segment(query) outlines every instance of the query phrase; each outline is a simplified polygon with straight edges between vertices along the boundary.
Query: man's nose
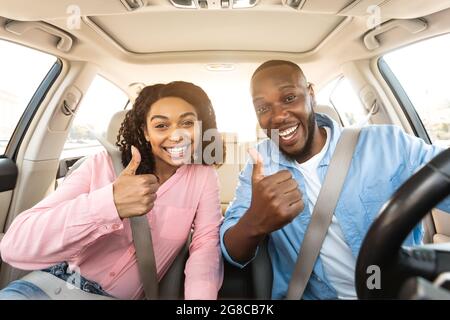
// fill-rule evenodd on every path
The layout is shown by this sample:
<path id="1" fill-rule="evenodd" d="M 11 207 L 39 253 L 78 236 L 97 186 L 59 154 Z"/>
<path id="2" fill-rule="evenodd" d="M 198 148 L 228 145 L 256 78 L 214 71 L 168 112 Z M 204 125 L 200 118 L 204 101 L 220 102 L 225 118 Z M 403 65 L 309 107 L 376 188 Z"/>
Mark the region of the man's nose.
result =
<path id="1" fill-rule="evenodd" d="M 288 112 L 285 110 L 280 106 L 274 106 L 272 109 L 272 122 L 274 125 L 281 124 L 288 118 Z"/>

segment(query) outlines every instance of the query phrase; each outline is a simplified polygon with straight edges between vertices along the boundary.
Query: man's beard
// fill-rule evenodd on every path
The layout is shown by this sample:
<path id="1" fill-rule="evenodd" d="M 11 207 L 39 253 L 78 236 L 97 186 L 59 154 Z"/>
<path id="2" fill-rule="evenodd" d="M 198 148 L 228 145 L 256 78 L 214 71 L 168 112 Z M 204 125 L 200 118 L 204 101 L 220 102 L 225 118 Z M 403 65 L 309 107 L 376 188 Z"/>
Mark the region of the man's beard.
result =
<path id="1" fill-rule="evenodd" d="M 298 152 L 294 153 L 289 153 L 285 152 L 282 148 L 279 148 L 284 155 L 291 160 L 304 159 L 310 158 L 311 153 L 315 127 L 316 123 L 316 119 L 315 114 L 313 110 L 311 110 L 311 112 L 308 118 L 307 123 L 306 138 L 305 145 Z"/>

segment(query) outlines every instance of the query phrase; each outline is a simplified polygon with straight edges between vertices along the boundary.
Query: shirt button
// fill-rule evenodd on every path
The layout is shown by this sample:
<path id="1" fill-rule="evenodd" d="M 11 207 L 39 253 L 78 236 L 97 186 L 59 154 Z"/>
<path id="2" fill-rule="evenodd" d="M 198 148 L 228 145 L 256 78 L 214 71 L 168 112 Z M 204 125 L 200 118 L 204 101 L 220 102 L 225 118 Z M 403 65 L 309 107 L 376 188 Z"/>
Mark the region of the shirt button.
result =
<path id="1" fill-rule="evenodd" d="M 114 272 L 110 272 L 109 276 L 110 274 L 110 277 L 113 277 L 117 274 Z"/>
<path id="2" fill-rule="evenodd" d="M 119 229 L 120 226 L 117 224 L 113 224 L 112 227 L 113 230 L 115 230 Z"/>

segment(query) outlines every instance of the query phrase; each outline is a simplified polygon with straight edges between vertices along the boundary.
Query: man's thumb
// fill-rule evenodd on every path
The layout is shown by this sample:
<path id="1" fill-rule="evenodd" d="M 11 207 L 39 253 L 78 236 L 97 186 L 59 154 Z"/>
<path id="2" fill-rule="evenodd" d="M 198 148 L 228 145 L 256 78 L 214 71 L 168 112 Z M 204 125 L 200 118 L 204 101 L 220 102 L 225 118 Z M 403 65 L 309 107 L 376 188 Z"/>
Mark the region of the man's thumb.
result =
<path id="1" fill-rule="evenodd" d="M 135 175 L 136 171 L 138 168 L 140 164 L 141 160 L 141 156 L 139 151 L 136 147 L 132 146 L 131 147 L 131 153 L 132 155 L 131 160 L 128 165 L 124 170 L 122 173 L 122 174 L 131 175 Z"/>
<path id="2" fill-rule="evenodd" d="M 248 152 L 253 161 L 253 165 L 252 180 L 255 182 L 259 181 L 264 178 L 263 158 L 262 157 L 260 153 L 254 148 L 249 148 Z"/>

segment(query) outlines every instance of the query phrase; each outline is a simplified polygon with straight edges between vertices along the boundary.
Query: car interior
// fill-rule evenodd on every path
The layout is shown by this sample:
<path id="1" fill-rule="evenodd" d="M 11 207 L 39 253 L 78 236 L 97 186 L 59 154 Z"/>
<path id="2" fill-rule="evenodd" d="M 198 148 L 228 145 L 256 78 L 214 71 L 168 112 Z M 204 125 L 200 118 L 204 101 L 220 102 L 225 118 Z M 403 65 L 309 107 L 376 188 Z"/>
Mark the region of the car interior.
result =
<path id="1" fill-rule="evenodd" d="M 248 160 L 247 149 L 265 138 L 257 122 L 250 94 L 250 79 L 253 72 L 264 61 L 275 59 L 288 60 L 298 64 L 314 88 L 317 104 L 315 111 L 329 115 L 343 127 L 383 124 L 397 125 L 408 133 L 445 148 L 450 147 L 450 95 L 446 85 L 450 79 L 450 0 L 334 0 L 103 0 L 51 1 L 0 0 L 0 232 L 6 232 L 14 218 L 55 190 L 59 184 L 89 156 L 103 149 L 96 136 L 101 136 L 114 145 L 121 122 L 142 88 L 147 85 L 182 80 L 199 85 L 207 92 L 215 109 L 219 130 L 224 136 L 227 153 L 225 164 L 217 169 L 223 214 L 233 199 L 239 174 Z M 225 262 L 225 275 L 219 299 L 271 299 L 272 272 L 265 242 L 255 260 L 247 267 L 241 270 Z M 450 291 L 450 277 L 435 279 L 450 270 L 450 255 L 442 254 L 439 271 L 420 279 L 420 270 L 413 274 L 417 282 L 398 283 L 392 298 L 445 298 L 445 288 Z M 438 202 L 430 203 L 428 210 L 415 216 L 416 223 L 423 223 L 426 231 L 424 242 L 440 252 L 450 251 L 450 215 L 433 208 Z M 163 279 L 161 299 L 177 299 L 183 296 L 183 266 L 188 254 L 186 248 Z M 0 289 L 27 273 L 0 262 Z M 380 226 L 373 233 L 362 250 L 373 252 L 373 239 L 384 234 Z M 418 206 L 406 205 L 413 198 L 410 191 L 404 200 L 405 218 Z M 382 298 L 387 296 L 372 296 L 358 289 L 359 298 Z M 368 256 L 356 269 L 361 275 L 369 260 Z M 408 188 L 416 190 L 421 181 L 412 179 Z M 426 285 L 429 295 L 417 295 L 421 288 Z M 356 274 L 357 286 L 363 280 Z"/>

